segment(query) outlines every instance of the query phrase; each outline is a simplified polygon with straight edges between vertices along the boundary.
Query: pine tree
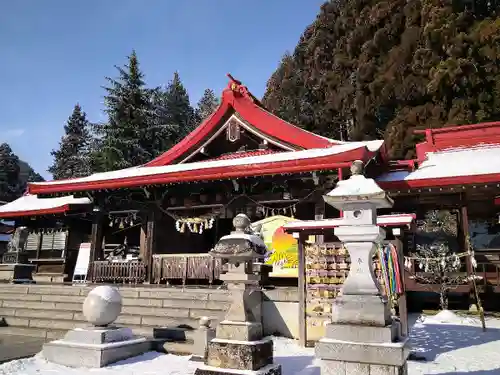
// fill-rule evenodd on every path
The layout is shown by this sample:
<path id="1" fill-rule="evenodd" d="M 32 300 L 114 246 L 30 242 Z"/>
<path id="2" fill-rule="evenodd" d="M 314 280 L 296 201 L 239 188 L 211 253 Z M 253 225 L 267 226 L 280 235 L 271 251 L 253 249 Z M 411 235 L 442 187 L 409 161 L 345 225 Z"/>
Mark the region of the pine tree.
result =
<path id="1" fill-rule="evenodd" d="M 54 161 L 48 170 L 56 180 L 63 179 L 86 176 L 91 173 L 91 169 L 89 155 L 89 146 L 90 138 L 89 129 L 90 125 L 80 105 L 76 104 L 71 115 L 68 119 L 64 127 L 64 135 L 61 139 L 58 150 L 53 150 L 50 154 L 54 157 Z"/>
<path id="2" fill-rule="evenodd" d="M 157 156 L 169 149 L 178 142 L 180 138 L 179 131 L 179 124 L 175 123 L 169 111 L 168 104 L 169 100 L 168 99 L 167 91 L 161 86 L 151 90 L 151 103 L 153 109 L 150 120 L 150 130 L 149 134 L 152 140 L 150 140 L 153 150 L 153 156 Z"/>
<path id="3" fill-rule="evenodd" d="M 170 81 L 166 88 L 165 95 L 165 108 L 169 119 L 169 123 L 177 127 L 177 141 L 185 137 L 188 133 L 192 131 L 196 125 L 195 112 L 190 103 L 187 91 L 181 81 L 178 72 L 175 72 L 172 81 Z"/>
<path id="4" fill-rule="evenodd" d="M 19 159 L 13 152 L 11 148 L 7 143 L 0 144 L 0 201 L 11 201 L 19 197 L 23 192 L 23 187 L 20 178 L 20 172 Z"/>
<path id="5" fill-rule="evenodd" d="M 128 64 L 123 67 L 116 67 L 119 73 L 119 77 L 115 79 L 106 77 L 110 87 L 104 87 L 107 93 L 105 100 L 106 112 L 108 116 L 108 122 L 97 127 L 97 132 L 100 139 L 100 149 L 98 153 L 98 160 L 94 160 L 94 164 L 107 171 L 121 169 L 140 165 L 150 160 L 154 155 L 148 132 L 152 114 L 151 91 L 146 88 L 143 74 L 140 69 L 137 54 L 133 51 L 128 58 Z"/>
<path id="6" fill-rule="evenodd" d="M 286 56 L 269 81 L 263 101 L 268 108 L 284 119 L 325 136 L 355 140 L 379 138 L 384 135 L 392 157 L 413 157 L 415 139 L 412 129 L 500 120 L 500 21 L 499 14 L 500 2 L 479 0 L 472 2 L 446 0 L 442 1 L 416 0 L 340 0 L 326 2 L 322 7 L 317 19 L 306 29 L 292 55 Z"/>
<path id="7" fill-rule="evenodd" d="M 195 112 L 196 120 L 197 124 L 201 123 L 204 120 L 212 114 L 219 105 L 219 100 L 216 96 L 213 90 L 209 89 L 206 89 L 203 94 L 203 95 L 198 102 Z"/>

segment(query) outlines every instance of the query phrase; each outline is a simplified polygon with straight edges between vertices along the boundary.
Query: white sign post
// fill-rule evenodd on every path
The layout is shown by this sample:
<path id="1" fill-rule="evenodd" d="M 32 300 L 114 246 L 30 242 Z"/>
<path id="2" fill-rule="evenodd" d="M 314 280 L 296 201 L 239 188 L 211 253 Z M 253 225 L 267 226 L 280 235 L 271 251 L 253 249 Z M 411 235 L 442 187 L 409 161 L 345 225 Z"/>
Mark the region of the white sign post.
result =
<path id="1" fill-rule="evenodd" d="M 72 279 L 73 284 L 86 284 L 90 258 L 91 243 L 81 243 L 79 250 L 75 267 L 73 275 L 73 281 Z"/>

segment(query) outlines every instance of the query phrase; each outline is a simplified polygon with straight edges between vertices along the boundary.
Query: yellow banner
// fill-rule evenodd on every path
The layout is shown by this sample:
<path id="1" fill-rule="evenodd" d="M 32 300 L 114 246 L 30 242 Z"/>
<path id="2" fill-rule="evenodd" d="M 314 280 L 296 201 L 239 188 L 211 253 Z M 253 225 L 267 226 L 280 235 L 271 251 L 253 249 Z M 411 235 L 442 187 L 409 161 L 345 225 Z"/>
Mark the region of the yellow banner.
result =
<path id="1" fill-rule="evenodd" d="M 285 232 L 283 227 L 286 223 L 298 220 L 293 218 L 279 215 L 275 215 L 256 222 L 252 223 L 252 228 L 262 224 L 261 232 L 265 243 L 269 252 L 266 260 L 266 264 L 273 265 L 273 272 L 269 275 L 272 277 L 285 277 L 298 278 L 298 242 L 292 235 Z"/>

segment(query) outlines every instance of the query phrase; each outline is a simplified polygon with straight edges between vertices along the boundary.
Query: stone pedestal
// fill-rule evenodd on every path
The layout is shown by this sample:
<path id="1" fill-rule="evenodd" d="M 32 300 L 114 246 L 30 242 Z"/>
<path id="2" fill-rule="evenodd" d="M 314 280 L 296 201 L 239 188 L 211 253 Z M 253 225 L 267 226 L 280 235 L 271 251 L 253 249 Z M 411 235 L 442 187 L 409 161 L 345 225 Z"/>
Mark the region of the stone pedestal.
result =
<path id="1" fill-rule="evenodd" d="M 147 339 L 134 337 L 130 329 L 124 328 L 112 328 L 96 329 L 90 328 L 88 329 L 76 329 L 68 332 L 64 339 L 55 341 L 48 343 L 43 346 L 43 356 L 49 361 L 71 367 L 99 368 L 118 361 L 142 354 L 150 350 L 150 343 Z"/>
<path id="2" fill-rule="evenodd" d="M 271 338 L 263 337 L 262 318 L 262 302 L 261 279 L 260 274 L 255 273 L 252 261 L 263 255 L 266 249 L 262 239 L 257 235 L 249 231 L 249 221 L 246 216 L 239 214 L 233 222 L 237 230 L 230 235 L 223 237 L 212 251 L 212 255 L 220 257 L 228 260 L 227 272 L 220 277 L 226 282 L 232 297 L 232 303 L 227 312 L 224 320 L 216 327 L 216 337 L 208 343 L 206 360 L 204 365 L 196 370 L 195 375 L 238 374 L 281 375 L 281 366 L 273 363 L 273 342 Z"/>
<path id="3" fill-rule="evenodd" d="M 116 289 L 102 285 L 90 292 L 84 303 L 86 307 L 84 314 L 87 319 L 103 324 L 99 327 L 93 326 L 86 328 L 79 328 L 69 331 L 63 339 L 44 344 L 42 352 L 45 359 L 55 363 L 71 367 L 99 368 L 115 362 L 142 354 L 150 350 L 152 344 L 145 338 L 135 337 L 130 329 L 109 326 L 119 315 L 121 308 L 121 297 Z"/>
<path id="4" fill-rule="evenodd" d="M 385 236 L 385 231 L 376 225 L 376 209 L 392 207 L 392 202 L 373 180 L 365 178 L 361 173 L 360 162 L 355 162 L 351 170 L 352 176 L 348 180 L 340 181 L 335 189 L 325 197 L 325 201 L 344 212 L 343 222 L 335 231 L 336 236 L 342 241 L 351 258 L 351 267 L 342 289 L 342 295 L 335 300 L 332 307 L 332 322 L 326 327 L 326 336 L 316 344 L 316 356 L 322 360 L 321 369 L 322 375 L 406 375 L 409 352 L 408 338 L 402 338 L 400 324 L 392 319 L 387 301 L 383 298 L 373 268 L 373 259 L 378 245 Z"/>

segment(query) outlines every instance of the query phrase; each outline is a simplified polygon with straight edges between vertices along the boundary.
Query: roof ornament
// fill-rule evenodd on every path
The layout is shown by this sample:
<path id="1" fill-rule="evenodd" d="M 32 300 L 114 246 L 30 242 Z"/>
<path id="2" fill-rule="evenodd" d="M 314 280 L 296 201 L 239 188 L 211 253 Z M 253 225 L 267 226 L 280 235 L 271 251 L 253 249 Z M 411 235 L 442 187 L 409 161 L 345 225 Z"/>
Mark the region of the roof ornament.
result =
<path id="1" fill-rule="evenodd" d="M 236 79 L 229 73 L 228 72 L 227 76 L 230 80 L 228 86 L 230 90 L 231 90 L 236 94 L 238 94 L 242 96 L 246 96 L 250 98 L 251 98 L 251 95 L 248 90 L 247 87 L 242 84 L 242 82 Z"/>

